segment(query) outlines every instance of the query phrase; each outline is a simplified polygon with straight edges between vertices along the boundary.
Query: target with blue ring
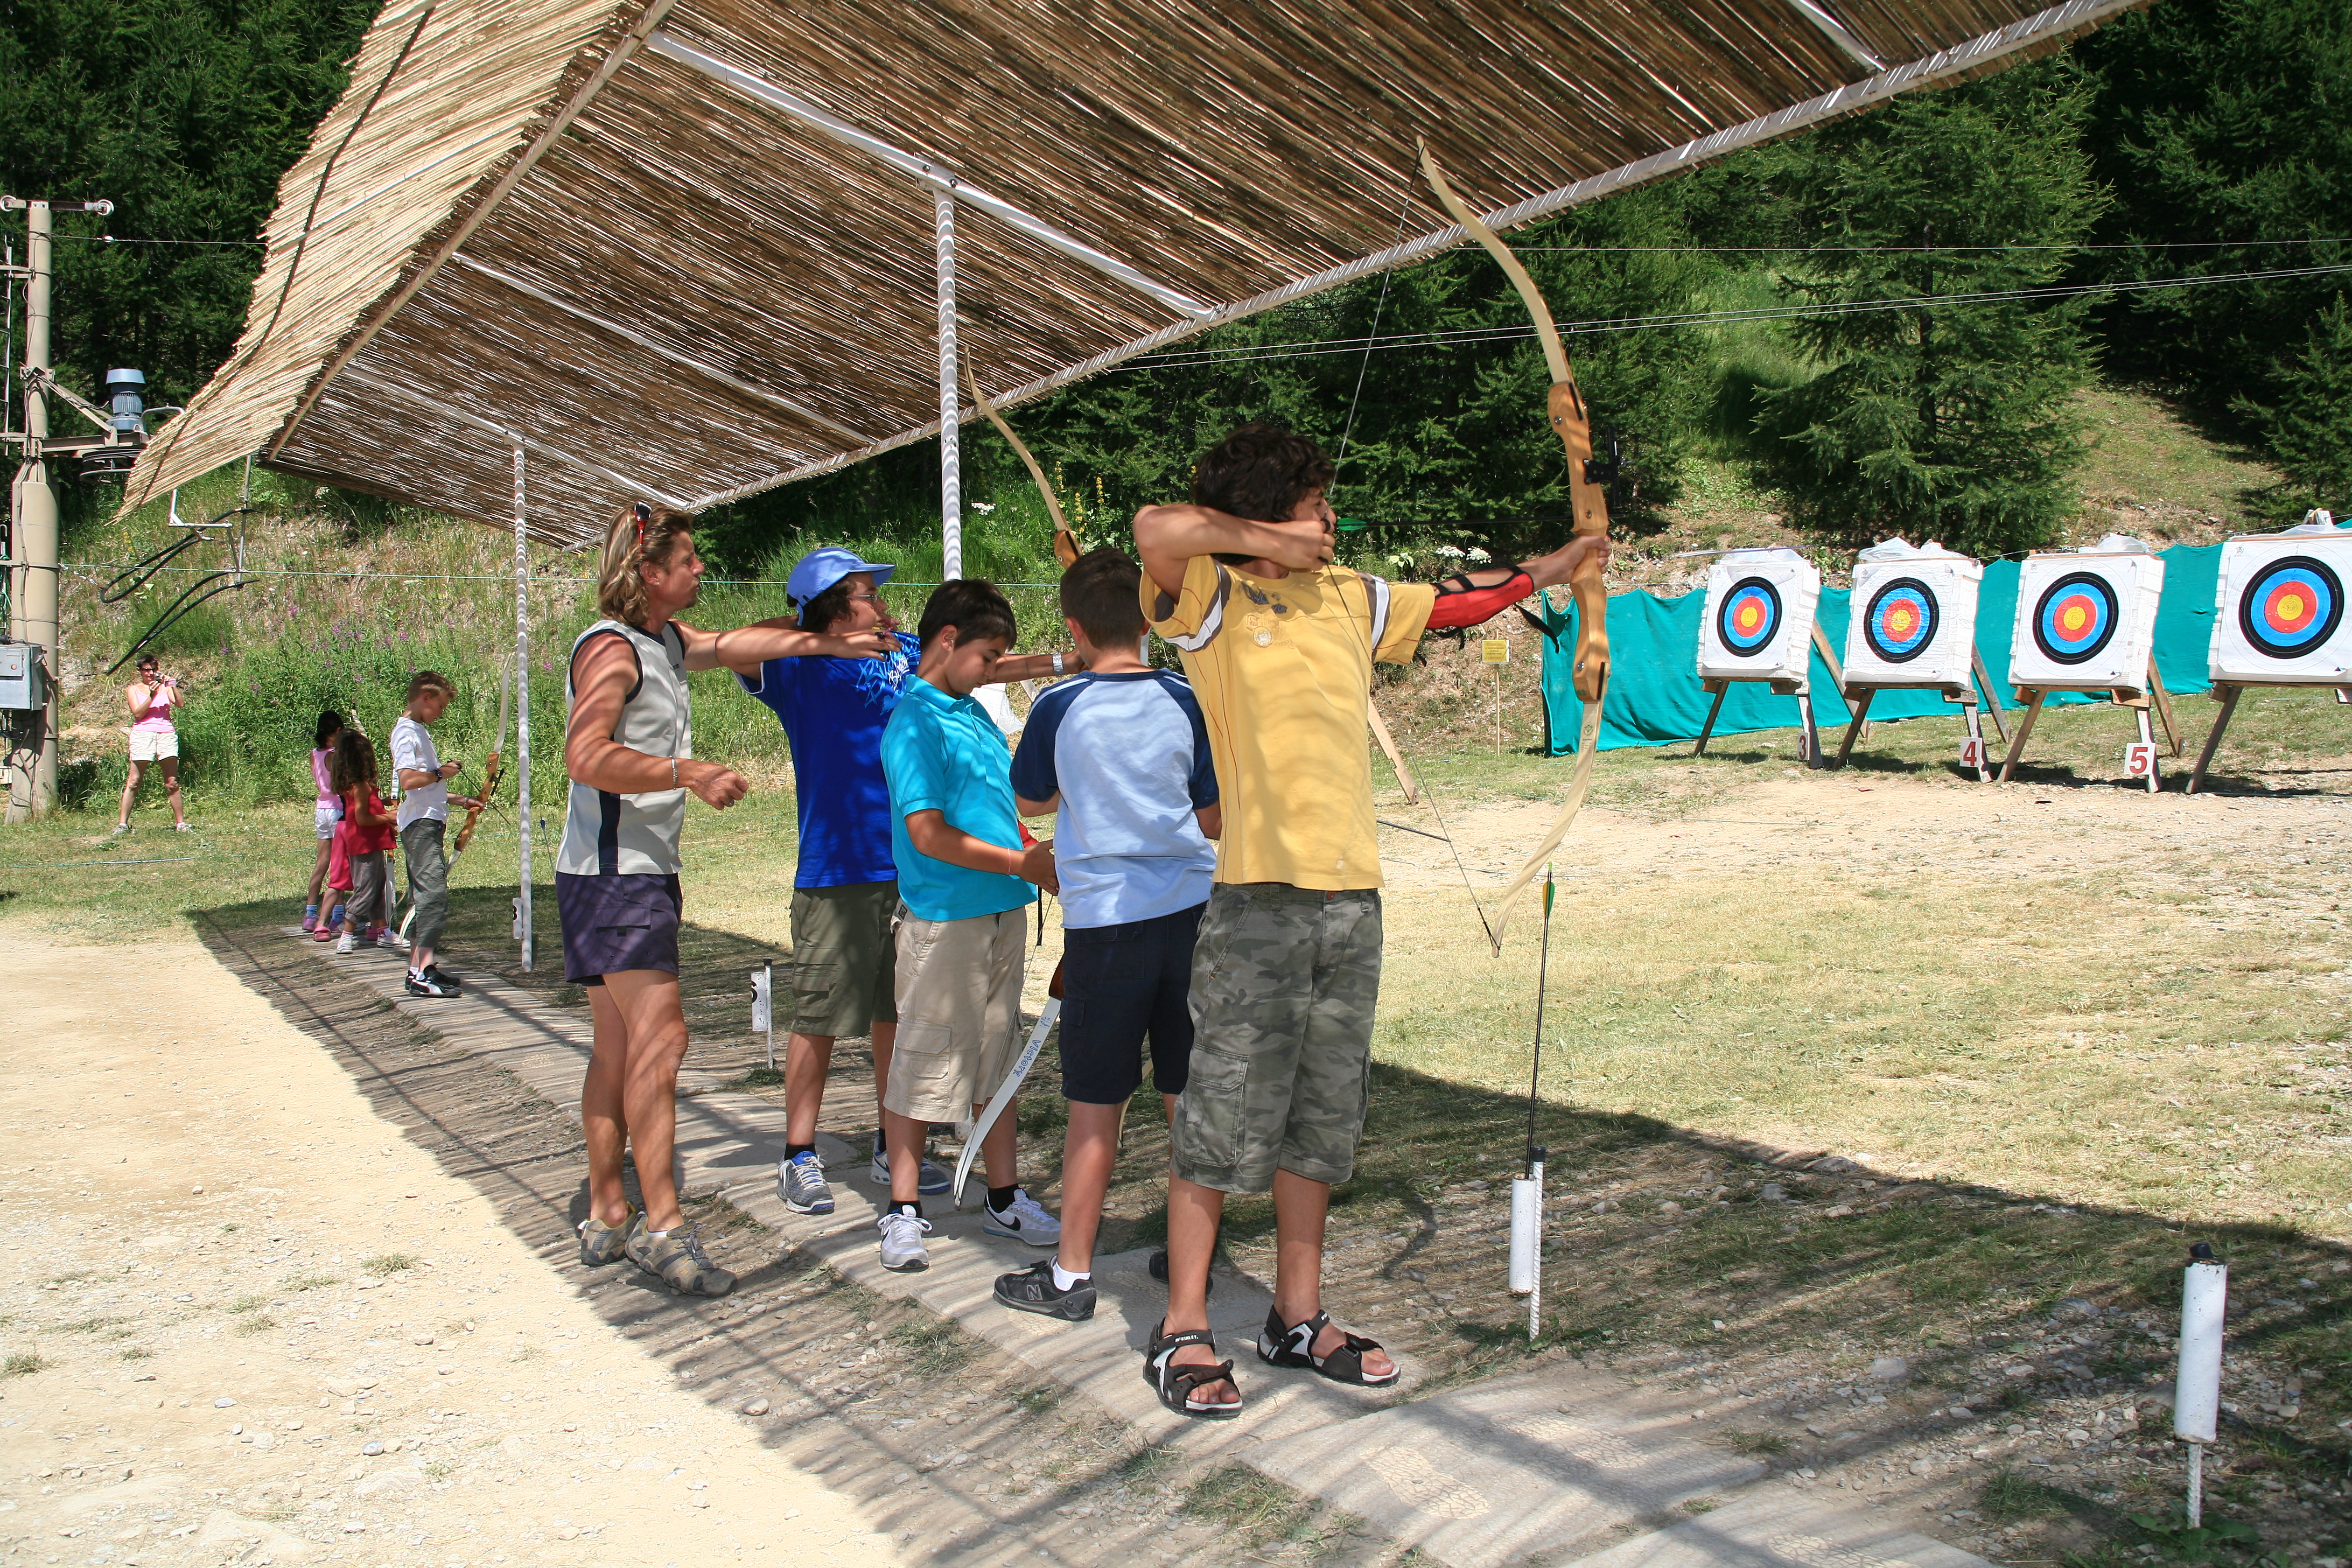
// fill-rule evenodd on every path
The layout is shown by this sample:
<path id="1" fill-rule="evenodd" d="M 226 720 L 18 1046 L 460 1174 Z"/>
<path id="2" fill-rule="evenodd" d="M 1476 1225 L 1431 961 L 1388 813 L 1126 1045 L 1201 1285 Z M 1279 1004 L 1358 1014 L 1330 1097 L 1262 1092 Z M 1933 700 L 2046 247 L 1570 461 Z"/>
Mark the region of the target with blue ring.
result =
<path id="1" fill-rule="evenodd" d="M 2035 644 L 2040 652 L 2057 664 L 2071 666 L 2087 662 L 2105 649 L 2120 626 L 2121 615 L 2116 589 L 2106 578 L 2094 573 L 2079 572 L 2063 575 L 2047 588 L 2037 602 L 2032 624 Z"/>
<path id="2" fill-rule="evenodd" d="M 1738 583 L 1725 595 L 1717 613 L 1717 628 L 1719 642 L 1729 654 L 1753 655 L 1769 647 L 1780 629 L 1783 613 L 1781 598 L 1774 584 L 1761 576 L 1749 576 Z"/>
<path id="3" fill-rule="evenodd" d="M 2245 640 L 2257 652 L 2276 659 L 2293 659 L 2320 647 L 2336 633 L 2344 615 L 2344 593 L 2336 571 L 2311 556 L 2296 555 L 2274 562 L 2255 574 L 2240 599 L 2239 620 Z"/>
<path id="4" fill-rule="evenodd" d="M 1941 616 L 1935 591 L 1917 578 L 1903 577 L 1887 584 L 1872 598 L 1865 614 L 1864 637 L 1872 651 L 1885 663 L 1905 663 L 1919 657 L 1934 641 Z"/>

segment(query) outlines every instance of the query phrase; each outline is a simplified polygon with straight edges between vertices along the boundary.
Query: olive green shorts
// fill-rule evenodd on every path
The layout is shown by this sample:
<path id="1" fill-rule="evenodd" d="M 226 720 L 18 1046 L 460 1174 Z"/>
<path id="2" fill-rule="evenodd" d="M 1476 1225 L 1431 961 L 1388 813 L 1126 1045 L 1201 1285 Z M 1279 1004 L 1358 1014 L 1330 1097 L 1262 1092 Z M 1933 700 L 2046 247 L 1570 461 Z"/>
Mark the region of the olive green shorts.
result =
<path id="1" fill-rule="evenodd" d="M 874 1025 L 896 1023 L 894 919 L 899 905 L 897 881 L 887 881 L 794 889 L 791 904 L 793 1006 L 791 1032 L 812 1036 L 853 1038 L 868 1035 Z"/>
<path id="2" fill-rule="evenodd" d="M 1214 886 L 1199 932 L 1190 993 L 1195 1036 L 1185 1091 L 1179 1097 L 1171 1137 L 1171 1170 L 1182 1179 L 1223 1192 L 1264 1193 L 1278 1169 L 1333 1184 L 1349 1179 L 1368 1104 L 1370 1047 L 1379 983 L 1382 939 L 1381 894 L 1375 889 L 1327 892 L 1276 883 Z"/>

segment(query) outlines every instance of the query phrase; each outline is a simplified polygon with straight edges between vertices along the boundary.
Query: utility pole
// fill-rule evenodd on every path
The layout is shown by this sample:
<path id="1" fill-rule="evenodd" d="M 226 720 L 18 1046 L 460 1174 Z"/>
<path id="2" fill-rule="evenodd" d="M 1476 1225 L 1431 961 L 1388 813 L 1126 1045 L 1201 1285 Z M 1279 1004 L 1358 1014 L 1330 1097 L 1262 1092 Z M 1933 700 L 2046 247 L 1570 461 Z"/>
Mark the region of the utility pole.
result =
<path id="1" fill-rule="evenodd" d="M 52 215 L 58 210 L 110 214 L 114 206 L 107 201 L 53 203 L 46 199 L 0 196 L 0 212 L 23 207 L 27 218 L 25 418 L 20 463 L 11 487 L 10 577 L 13 640 L 37 645 L 43 665 L 45 705 L 31 721 L 38 726 L 37 746 L 12 745 L 12 755 L 21 760 L 11 771 L 6 821 L 14 823 L 46 815 L 56 805 L 58 740 L 58 529 L 57 503 L 42 455 L 50 432 L 46 383 L 51 365 Z M 26 752 L 35 753 L 29 768 L 21 764 Z"/>

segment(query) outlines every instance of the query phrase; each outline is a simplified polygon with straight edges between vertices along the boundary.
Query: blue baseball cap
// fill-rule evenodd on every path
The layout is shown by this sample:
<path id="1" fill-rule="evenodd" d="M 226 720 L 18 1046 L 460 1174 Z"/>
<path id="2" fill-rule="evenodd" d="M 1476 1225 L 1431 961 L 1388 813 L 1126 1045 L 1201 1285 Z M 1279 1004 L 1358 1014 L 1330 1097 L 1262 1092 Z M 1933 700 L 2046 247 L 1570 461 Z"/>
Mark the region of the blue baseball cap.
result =
<path id="1" fill-rule="evenodd" d="M 840 547 L 823 547 L 809 553 L 793 566 L 787 580 L 787 595 L 800 608 L 851 574 L 872 573 L 877 588 L 895 573 L 895 564 L 865 562 L 855 552 Z"/>

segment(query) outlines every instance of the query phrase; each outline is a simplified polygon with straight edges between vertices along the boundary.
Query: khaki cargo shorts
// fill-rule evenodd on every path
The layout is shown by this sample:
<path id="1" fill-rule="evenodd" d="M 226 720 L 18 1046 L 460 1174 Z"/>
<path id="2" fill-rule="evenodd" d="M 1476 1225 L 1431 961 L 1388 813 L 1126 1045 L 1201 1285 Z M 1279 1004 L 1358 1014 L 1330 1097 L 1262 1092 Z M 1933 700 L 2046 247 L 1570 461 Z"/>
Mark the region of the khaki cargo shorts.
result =
<path id="1" fill-rule="evenodd" d="M 1171 1131 L 1171 1170 L 1176 1176 L 1222 1192 L 1255 1194 L 1269 1191 L 1276 1168 L 1333 1184 L 1349 1179 L 1367 1110 L 1370 1041 L 1379 983 L 1382 939 L 1381 894 L 1375 889 L 1327 892 L 1273 883 L 1215 886 L 1198 932 L 1191 994 L 1196 1039 Z"/>
<path id="2" fill-rule="evenodd" d="M 898 1026 L 882 1105 L 898 1115 L 937 1122 L 961 1122 L 998 1088 L 1017 1055 L 1023 1026 L 1021 1002 L 1028 905 L 1009 911 L 950 921 L 929 921 L 909 915 L 901 921 L 897 937 L 897 1005 Z"/>
<path id="3" fill-rule="evenodd" d="M 896 880 L 794 889 L 791 902 L 793 1015 L 790 1032 L 816 1037 L 854 1037 L 868 1036 L 874 1025 L 895 1023 L 895 952 L 891 925 L 900 902 Z"/>

